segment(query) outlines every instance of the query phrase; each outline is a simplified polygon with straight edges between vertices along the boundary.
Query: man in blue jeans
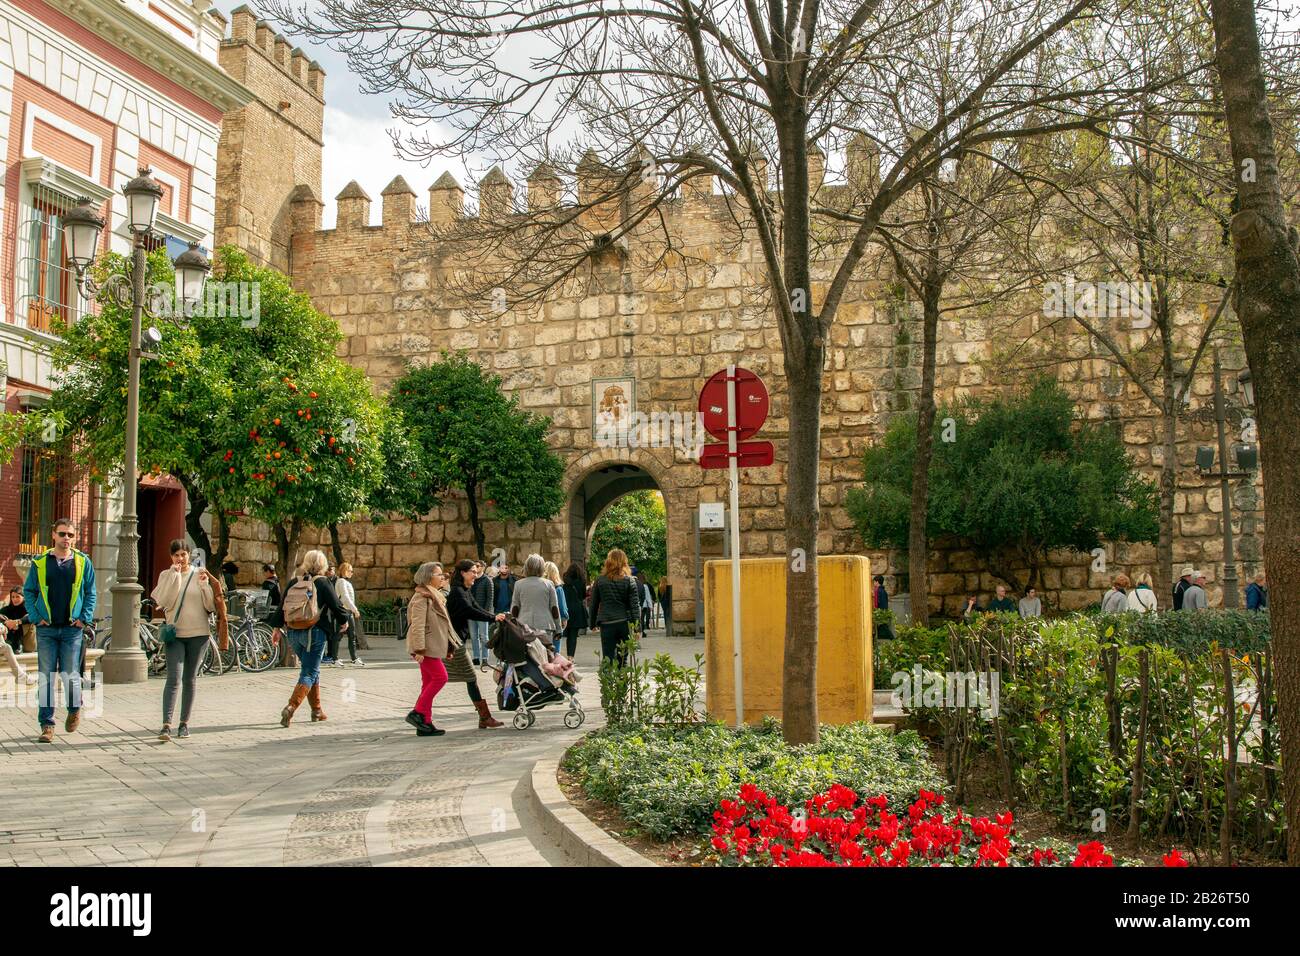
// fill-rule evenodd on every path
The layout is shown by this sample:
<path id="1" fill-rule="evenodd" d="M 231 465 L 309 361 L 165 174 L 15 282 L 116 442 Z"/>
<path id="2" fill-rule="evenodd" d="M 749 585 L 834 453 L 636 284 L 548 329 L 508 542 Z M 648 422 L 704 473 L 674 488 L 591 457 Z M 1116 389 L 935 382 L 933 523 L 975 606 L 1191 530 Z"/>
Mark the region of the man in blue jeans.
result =
<path id="1" fill-rule="evenodd" d="M 25 603 L 30 608 L 29 619 L 36 624 L 39 678 L 38 693 L 38 719 L 41 727 L 40 743 L 52 743 L 54 738 L 54 681 L 57 674 L 62 679 L 67 710 L 65 731 L 74 733 L 80 722 L 83 627 L 92 621 L 96 604 L 95 572 L 89 556 L 73 548 L 76 536 L 75 526 L 70 518 L 60 518 L 54 523 L 53 537 L 54 547 L 32 562 L 23 589 Z"/>

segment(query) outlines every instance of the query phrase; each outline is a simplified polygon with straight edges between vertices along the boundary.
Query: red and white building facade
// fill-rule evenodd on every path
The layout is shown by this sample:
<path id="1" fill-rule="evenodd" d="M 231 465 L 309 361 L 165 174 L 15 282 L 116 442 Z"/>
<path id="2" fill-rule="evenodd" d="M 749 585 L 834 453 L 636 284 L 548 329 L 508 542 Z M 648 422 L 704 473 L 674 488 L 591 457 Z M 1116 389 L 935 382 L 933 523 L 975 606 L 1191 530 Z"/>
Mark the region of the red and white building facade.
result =
<path id="1" fill-rule="evenodd" d="M 153 244 L 165 245 L 174 258 L 191 241 L 212 249 L 218 144 L 222 114 L 245 105 L 253 95 L 217 67 L 217 51 L 226 29 L 225 18 L 200 0 L 0 0 L 0 156 L 5 157 L 0 183 L 0 387 L 6 411 L 30 409 L 46 401 L 53 384 L 48 354 L 56 319 L 73 320 L 88 305 L 79 299 L 73 274 L 64 257 L 60 216 L 84 196 L 100 203 L 107 222 L 103 249 L 130 253 L 122 186 L 147 164 L 164 188 Z M 0 584 L 5 590 L 23 576 L 29 557 L 48 546 L 53 519 L 69 514 L 79 523 L 79 544 L 93 555 L 102 593 L 114 583 L 118 492 L 90 485 L 42 447 L 27 447 L 0 469 Z M 183 536 L 183 494 L 170 478 L 141 486 L 142 581 L 168 538 Z"/>

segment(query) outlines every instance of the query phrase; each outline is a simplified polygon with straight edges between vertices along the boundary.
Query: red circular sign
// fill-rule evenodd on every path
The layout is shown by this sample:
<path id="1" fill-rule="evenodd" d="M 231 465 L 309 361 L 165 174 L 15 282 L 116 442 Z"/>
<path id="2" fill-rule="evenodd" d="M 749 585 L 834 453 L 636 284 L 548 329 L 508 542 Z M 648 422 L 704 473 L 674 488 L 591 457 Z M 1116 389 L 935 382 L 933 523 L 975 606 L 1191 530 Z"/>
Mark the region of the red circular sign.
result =
<path id="1" fill-rule="evenodd" d="M 769 395 L 765 385 L 757 374 L 740 367 L 735 367 L 737 408 L 736 412 L 737 440 L 742 442 L 756 434 L 769 414 Z M 702 416 L 705 429 L 711 436 L 720 441 L 727 441 L 728 408 L 728 392 L 727 369 L 722 369 L 709 378 L 700 392 L 698 409 Z"/>

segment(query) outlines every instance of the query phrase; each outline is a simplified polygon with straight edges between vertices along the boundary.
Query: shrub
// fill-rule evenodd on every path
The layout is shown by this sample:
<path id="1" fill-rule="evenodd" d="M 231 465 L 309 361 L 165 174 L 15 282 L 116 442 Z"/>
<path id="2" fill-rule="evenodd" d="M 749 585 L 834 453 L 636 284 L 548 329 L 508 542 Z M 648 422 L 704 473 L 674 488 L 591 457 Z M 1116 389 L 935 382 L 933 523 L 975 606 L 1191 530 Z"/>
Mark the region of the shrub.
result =
<path id="1" fill-rule="evenodd" d="M 639 662 L 636 656 L 637 641 L 629 639 L 618 647 L 625 664 L 606 659 L 602 660 L 599 672 L 602 705 L 608 726 L 636 725 L 646 723 L 692 723 L 701 720 L 697 707 L 703 674 L 703 656 L 696 653 L 693 667 L 684 667 L 675 663 L 669 655 L 662 653 L 649 662 Z"/>
<path id="2" fill-rule="evenodd" d="M 948 628 L 928 628 L 909 624 L 896 627 L 894 640 L 876 640 L 873 647 L 874 686 L 879 689 L 888 689 L 893 687 L 892 675 L 899 672 L 910 672 L 917 663 L 927 670 L 946 670 L 948 655 Z"/>
<path id="3" fill-rule="evenodd" d="M 1281 853 L 1282 801 L 1277 770 L 1279 747 L 1276 689 L 1263 623 L 1246 612 L 1088 616 L 1017 622 L 994 617 L 950 628 L 947 654 L 929 671 L 996 673 L 999 689 L 996 719 L 979 719 L 972 710 L 944 705 L 914 708 L 920 717 L 941 726 L 947 775 L 960 799 L 975 756 L 983 752 L 993 760 L 1005 799 L 1023 798 L 1077 827 L 1105 819 L 1109 832 L 1134 828 L 1150 836 L 1177 835 L 1196 848 L 1217 849 L 1225 826 L 1234 845 Z M 1228 820 L 1227 780 L 1235 780 L 1236 802 Z M 1231 688 L 1234 704 L 1224 706 Z"/>
<path id="4" fill-rule="evenodd" d="M 758 726 L 733 730 L 716 723 L 687 727 L 608 727 L 581 740 L 565 757 L 564 766 L 576 776 L 588 797 L 617 807 L 629 821 L 661 841 L 680 834 L 708 833 L 719 802 L 750 782 L 788 805 L 799 804 L 835 784 L 849 785 L 860 791 L 885 794 L 901 810 L 923 790 L 940 790 L 944 779 L 929 758 L 924 744 L 914 732 L 891 734 L 888 729 L 860 723 L 841 726 L 823 726 L 818 744 L 792 746 L 784 743 L 778 723 L 770 719 Z"/>
<path id="5" fill-rule="evenodd" d="M 1171 612 L 1152 614 L 1127 613 L 1120 615 L 1099 616 L 1098 623 L 1104 627 L 1113 627 L 1118 640 L 1131 645 L 1161 645 L 1182 653 L 1200 654 L 1215 646 L 1227 647 L 1240 653 L 1266 651 L 1270 641 L 1270 619 L 1267 611 L 1249 611 L 1233 609 L 1207 609 L 1194 612 Z"/>

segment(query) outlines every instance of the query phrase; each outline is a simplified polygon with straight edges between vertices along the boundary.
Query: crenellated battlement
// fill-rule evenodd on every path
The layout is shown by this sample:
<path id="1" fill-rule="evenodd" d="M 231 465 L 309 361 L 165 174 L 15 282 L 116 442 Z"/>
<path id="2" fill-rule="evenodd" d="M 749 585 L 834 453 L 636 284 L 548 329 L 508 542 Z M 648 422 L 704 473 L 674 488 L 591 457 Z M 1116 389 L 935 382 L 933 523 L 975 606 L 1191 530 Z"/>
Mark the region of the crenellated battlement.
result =
<path id="1" fill-rule="evenodd" d="M 223 49 L 243 46 L 256 50 L 295 84 L 323 103 L 325 71 L 300 48 L 294 48 L 287 39 L 275 32 L 267 21 L 260 19 L 253 8 L 246 4 L 233 9 L 230 16 L 230 37 L 222 42 Z"/>
<path id="2" fill-rule="evenodd" d="M 218 191 L 215 228 L 217 244 L 232 243 L 246 250 L 254 260 L 289 272 L 291 240 L 297 232 L 320 227 L 321 206 L 319 200 L 323 143 L 324 70 L 300 48 L 295 48 L 245 3 L 230 12 L 230 36 L 222 41 L 217 51 L 220 67 L 256 95 L 247 106 L 224 115 L 218 151 Z"/>
<path id="3" fill-rule="evenodd" d="M 476 202 L 467 208 L 465 187 L 449 172 L 443 172 L 428 188 L 427 214 L 421 215 L 415 190 L 399 175 L 382 191 L 383 207 L 381 225 L 370 226 L 371 197 L 357 181 L 350 182 L 335 198 L 337 209 L 335 230 L 345 232 L 366 229 L 407 230 L 415 226 L 441 227 L 478 218 L 494 224 L 510 221 L 511 216 L 542 213 L 548 210 L 581 209 L 577 222 L 596 234 L 614 230 L 620 218 L 624 191 L 638 204 L 656 184 L 639 176 L 640 168 L 653 168 L 648 155 L 636 164 L 632 173 L 618 171 L 602 163 L 593 151 L 587 151 L 569 177 L 543 162 L 520 182 L 513 182 L 499 166 L 494 166 L 471 189 Z M 819 149 L 809 153 L 809 192 L 823 200 L 848 187 L 856 190 L 879 184 L 880 168 L 879 151 L 865 138 L 849 144 L 846 157 L 849 181 L 845 184 L 825 183 L 826 157 Z M 729 199 L 715 190 L 715 176 L 701 175 L 686 181 L 664 207 L 669 217 L 706 215 L 726 208 Z M 768 183 L 768 163 L 755 153 L 750 165 L 754 182 Z"/>

